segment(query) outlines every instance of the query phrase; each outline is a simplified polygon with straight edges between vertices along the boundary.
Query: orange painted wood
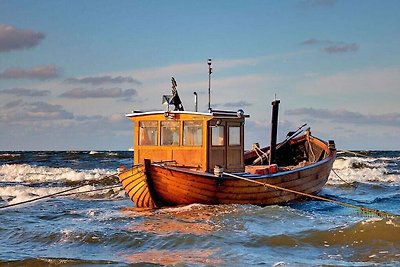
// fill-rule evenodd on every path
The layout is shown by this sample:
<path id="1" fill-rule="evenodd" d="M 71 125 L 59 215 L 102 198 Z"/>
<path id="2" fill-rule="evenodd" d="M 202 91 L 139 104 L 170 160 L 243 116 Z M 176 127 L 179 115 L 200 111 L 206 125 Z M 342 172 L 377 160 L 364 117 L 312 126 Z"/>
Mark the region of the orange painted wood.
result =
<path id="1" fill-rule="evenodd" d="M 279 204 L 305 197 L 295 193 L 271 188 L 255 183 L 226 176 L 221 177 L 202 171 L 195 171 L 172 164 L 152 163 L 147 166 L 146 175 L 142 166 L 123 172 L 119 177 L 127 193 L 135 203 L 137 207 L 152 207 L 182 205 L 195 203 L 210 204 L 229 204 L 233 203 L 262 205 Z M 258 182 L 270 184 L 304 193 L 315 194 L 321 190 L 327 181 L 336 155 L 336 149 L 328 148 L 327 144 L 316 138 L 308 136 L 308 140 L 317 159 L 321 158 L 320 161 L 288 171 L 281 171 L 274 174 L 261 176 L 248 174 L 247 178 Z M 304 136 L 290 141 L 293 145 L 306 141 Z M 234 175 L 243 175 L 243 173 L 238 173 Z"/>

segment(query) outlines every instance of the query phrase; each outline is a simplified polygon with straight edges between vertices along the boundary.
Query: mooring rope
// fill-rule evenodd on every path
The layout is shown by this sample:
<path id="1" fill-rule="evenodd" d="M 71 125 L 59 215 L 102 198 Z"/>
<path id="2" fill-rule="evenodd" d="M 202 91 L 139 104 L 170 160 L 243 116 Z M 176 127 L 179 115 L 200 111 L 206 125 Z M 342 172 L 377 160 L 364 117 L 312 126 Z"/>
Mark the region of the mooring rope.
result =
<path id="1" fill-rule="evenodd" d="M 60 196 L 66 196 L 82 194 L 90 193 L 100 191 L 111 189 L 113 189 L 119 187 L 121 191 L 122 189 L 122 188 L 120 184 L 115 185 L 106 187 L 100 188 L 89 190 L 77 192 L 68 193 L 57 195 Z"/>
<path id="2" fill-rule="evenodd" d="M 75 194 L 86 193 L 114 188 L 121 185 L 116 185 L 102 188 L 98 189 L 94 189 L 81 192 L 70 193 L 66 193 L 72 191 L 73 191 L 86 186 L 90 185 L 90 183 L 85 183 L 85 184 L 71 188 L 57 192 L 52 194 L 46 195 L 31 199 L 19 202 L 6 205 L 0 207 L 0 209 L 3 209 L 20 205 L 44 199 L 61 196 L 66 196 Z M 109 175 L 108 175 L 101 178 L 100 180 L 103 180 L 116 175 L 116 173 L 113 174 Z"/>
<path id="3" fill-rule="evenodd" d="M 258 181 L 247 178 L 232 174 L 223 172 L 224 175 L 243 180 L 260 185 L 278 190 L 289 192 L 295 194 L 301 195 L 307 197 L 324 201 L 334 203 L 339 205 L 348 207 L 353 208 L 365 213 L 369 213 L 374 214 L 380 217 L 393 218 L 400 218 L 400 215 L 394 214 L 387 212 L 369 208 L 355 205 L 352 204 L 339 201 L 325 197 L 318 196 L 305 193 L 291 189 L 285 188 L 278 186 Z"/>
<path id="4" fill-rule="evenodd" d="M 3 206 L 0 207 L 0 209 L 2 209 L 7 208 L 24 204 L 40 200 L 53 197 L 58 195 L 64 193 L 78 189 L 87 185 L 86 183 L 85 185 L 83 185 L 75 187 L 65 190 L 61 191 L 51 194 L 43 196 L 42 196 L 24 201 Z"/>
<path id="5" fill-rule="evenodd" d="M 350 183 L 345 180 L 337 174 L 337 172 L 333 169 L 332 168 L 332 172 L 342 181 L 348 185 L 352 187 L 357 188 L 357 186 L 352 184 L 353 183 Z"/>
<path id="6" fill-rule="evenodd" d="M 344 149 L 342 149 L 337 151 L 342 152 L 343 152 L 351 154 L 362 157 L 369 158 L 371 158 L 367 155 L 366 155 L 359 153 Z"/>

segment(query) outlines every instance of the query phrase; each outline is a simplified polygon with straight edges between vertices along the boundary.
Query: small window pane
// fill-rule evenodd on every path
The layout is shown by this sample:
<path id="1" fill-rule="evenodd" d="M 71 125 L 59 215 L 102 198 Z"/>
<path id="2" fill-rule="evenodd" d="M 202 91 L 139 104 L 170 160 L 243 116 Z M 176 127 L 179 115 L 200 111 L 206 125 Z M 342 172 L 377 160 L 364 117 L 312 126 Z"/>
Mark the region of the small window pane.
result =
<path id="1" fill-rule="evenodd" d="M 202 122 L 200 121 L 184 121 L 183 128 L 184 126 L 183 139 L 183 145 L 186 146 L 201 146 L 202 144 Z"/>
<path id="2" fill-rule="evenodd" d="M 229 144 L 230 146 L 235 145 L 240 145 L 240 127 L 229 127 Z"/>
<path id="3" fill-rule="evenodd" d="M 178 146 L 179 144 L 179 131 L 180 127 L 179 126 L 179 122 L 173 121 L 162 121 L 161 124 L 161 145 L 169 145 Z"/>
<path id="4" fill-rule="evenodd" d="M 157 145 L 158 128 L 157 121 L 140 121 L 139 124 L 139 145 Z"/>
<path id="5" fill-rule="evenodd" d="M 215 146 L 220 146 L 224 145 L 224 126 L 214 126 L 210 129 L 212 129 L 212 145 Z"/>

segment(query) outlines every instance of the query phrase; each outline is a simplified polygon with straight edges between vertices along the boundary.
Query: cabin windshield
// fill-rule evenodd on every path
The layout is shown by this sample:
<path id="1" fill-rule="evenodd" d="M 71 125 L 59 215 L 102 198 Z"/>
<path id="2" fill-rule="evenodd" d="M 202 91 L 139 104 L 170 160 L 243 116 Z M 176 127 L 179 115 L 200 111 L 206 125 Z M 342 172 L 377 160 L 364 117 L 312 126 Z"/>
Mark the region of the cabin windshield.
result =
<path id="1" fill-rule="evenodd" d="M 184 121 L 183 124 L 183 145 L 186 146 L 202 146 L 202 129 L 203 125 L 202 121 Z"/>
<path id="2" fill-rule="evenodd" d="M 161 145 L 171 146 L 179 146 L 180 121 L 161 121 Z"/>
<path id="3" fill-rule="evenodd" d="M 139 124 L 139 145 L 143 145 L 144 146 L 149 145 L 153 145 L 153 146 L 157 145 L 158 131 L 158 122 L 156 121 L 140 121 Z"/>

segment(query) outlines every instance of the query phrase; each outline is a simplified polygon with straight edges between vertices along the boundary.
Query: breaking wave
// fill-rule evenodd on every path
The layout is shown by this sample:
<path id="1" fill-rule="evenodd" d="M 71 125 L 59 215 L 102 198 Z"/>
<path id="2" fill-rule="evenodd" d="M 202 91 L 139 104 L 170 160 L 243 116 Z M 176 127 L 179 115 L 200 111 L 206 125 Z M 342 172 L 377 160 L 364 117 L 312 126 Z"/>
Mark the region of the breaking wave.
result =
<path id="1" fill-rule="evenodd" d="M 100 188 L 118 184 L 118 178 L 114 176 L 110 170 L 99 169 L 85 170 L 76 170 L 67 167 L 61 168 L 38 166 L 34 166 L 27 164 L 4 164 L 0 166 L 0 200 L 6 203 L 2 205 L 7 205 L 22 202 L 41 197 L 53 194 L 76 187 L 80 187 L 73 191 L 77 195 L 89 191 L 94 191 L 81 196 L 85 198 L 101 198 L 106 196 L 113 198 L 123 196 L 118 187 L 103 192 L 95 191 Z"/>
<path id="2" fill-rule="evenodd" d="M 344 183 L 343 179 L 350 183 L 354 182 L 367 183 L 376 182 L 388 184 L 400 184 L 400 171 L 399 160 L 395 158 L 390 158 L 386 157 L 376 158 L 347 157 L 338 157 L 334 163 L 332 172 L 327 183 L 332 185 Z"/>

